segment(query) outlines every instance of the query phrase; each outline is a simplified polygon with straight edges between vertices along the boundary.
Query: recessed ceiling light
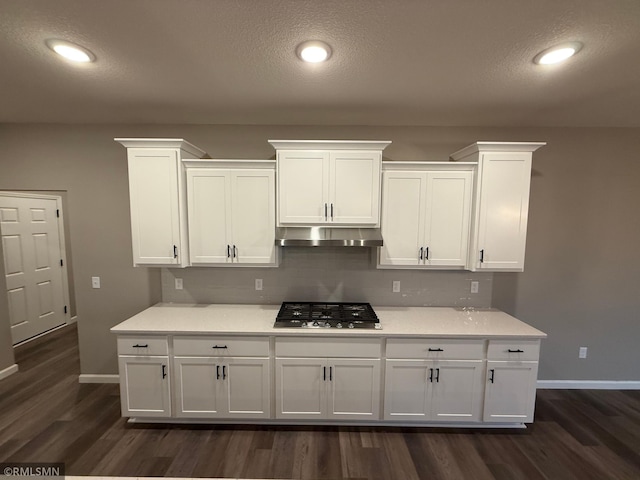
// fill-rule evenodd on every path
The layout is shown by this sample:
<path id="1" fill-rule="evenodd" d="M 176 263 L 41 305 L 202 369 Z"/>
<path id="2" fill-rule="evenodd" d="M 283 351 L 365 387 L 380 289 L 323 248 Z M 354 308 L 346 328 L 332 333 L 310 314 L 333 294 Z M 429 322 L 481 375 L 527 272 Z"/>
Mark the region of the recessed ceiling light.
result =
<path id="1" fill-rule="evenodd" d="M 70 61 L 78 63 L 87 63 L 95 61 L 96 57 L 91 51 L 83 47 L 73 43 L 61 40 L 54 39 L 50 39 L 46 41 L 48 47 L 59 55 Z"/>
<path id="2" fill-rule="evenodd" d="M 324 42 L 318 41 L 306 41 L 299 45 L 296 50 L 297 54 L 304 62 L 317 63 L 325 61 L 331 56 L 331 49 L 329 45 Z"/>
<path id="3" fill-rule="evenodd" d="M 534 63 L 542 65 L 547 65 L 560 63 L 566 60 L 575 54 L 582 48 L 582 44 L 579 42 L 569 42 L 552 47 L 541 52 L 534 57 Z"/>

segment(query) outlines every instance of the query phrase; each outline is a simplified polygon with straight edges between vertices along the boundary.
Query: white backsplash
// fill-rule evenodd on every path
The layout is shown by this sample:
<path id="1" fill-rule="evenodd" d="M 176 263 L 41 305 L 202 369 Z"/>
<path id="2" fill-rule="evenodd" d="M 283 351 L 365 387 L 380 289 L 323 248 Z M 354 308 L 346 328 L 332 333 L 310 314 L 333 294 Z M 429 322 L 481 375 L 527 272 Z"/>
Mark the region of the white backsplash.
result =
<path id="1" fill-rule="evenodd" d="M 462 271 L 386 270 L 376 269 L 376 249 L 353 247 L 286 247 L 281 250 L 281 264 L 279 268 L 225 267 L 193 267 L 182 269 L 162 269 L 162 297 L 164 302 L 185 303 L 278 304 L 284 301 L 335 301 L 368 302 L 373 305 L 386 306 L 458 306 L 491 307 L 493 274 Z M 471 281 L 479 281 L 479 292 L 475 295 L 470 293 Z M 400 281 L 401 289 L 399 293 L 392 292 L 393 281 Z M 175 278 L 182 278 L 183 290 L 175 290 Z M 262 279 L 263 291 L 255 290 L 255 279 Z"/>

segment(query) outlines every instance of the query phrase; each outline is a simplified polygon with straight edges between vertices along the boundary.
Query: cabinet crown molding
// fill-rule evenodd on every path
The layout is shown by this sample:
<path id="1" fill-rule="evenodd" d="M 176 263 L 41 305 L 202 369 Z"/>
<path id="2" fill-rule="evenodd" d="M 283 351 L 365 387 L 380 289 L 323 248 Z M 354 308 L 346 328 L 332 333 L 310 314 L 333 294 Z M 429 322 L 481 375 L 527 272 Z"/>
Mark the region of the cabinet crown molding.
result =
<path id="1" fill-rule="evenodd" d="M 194 145 L 181 138 L 114 138 L 114 140 L 127 148 L 174 148 L 182 150 L 197 158 L 201 158 L 207 155 L 207 153 Z"/>
<path id="2" fill-rule="evenodd" d="M 182 162 L 186 168 L 222 168 L 247 169 L 251 168 L 256 169 L 275 169 L 276 165 L 276 160 L 252 159 L 183 159 Z"/>
<path id="3" fill-rule="evenodd" d="M 277 150 L 328 150 L 332 149 L 339 150 L 384 150 L 392 141 L 344 140 L 267 140 Z"/>
<path id="4" fill-rule="evenodd" d="M 546 142 L 506 142 L 484 141 L 478 141 L 466 147 L 451 154 L 450 157 L 454 160 L 458 160 L 478 152 L 533 152 L 541 147 L 546 145 Z"/>

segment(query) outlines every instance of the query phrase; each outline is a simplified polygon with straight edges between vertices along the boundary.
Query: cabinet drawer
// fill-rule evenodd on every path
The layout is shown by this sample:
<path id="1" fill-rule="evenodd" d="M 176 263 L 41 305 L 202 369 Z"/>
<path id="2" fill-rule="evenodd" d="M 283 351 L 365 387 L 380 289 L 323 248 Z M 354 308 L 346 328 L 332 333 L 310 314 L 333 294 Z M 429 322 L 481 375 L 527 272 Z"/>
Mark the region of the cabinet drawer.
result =
<path id="1" fill-rule="evenodd" d="M 324 358 L 328 357 L 353 358 L 380 358 L 381 354 L 381 339 L 353 338 L 311 338 L 289 337 L 282 337 L 276 338 L 275 351 L 277 357 L 319 357 Z"/>
<path id="2" fill-rule="evenodd" d="M 213 336 L 180 336 L 174 338 L 174 355 L 179 356 L 246 356 L 265 357 L 269 356 L 269 337 L 235 337 Z"/>
<path id="3" fill-rule="evenodd" d="M 513 340 L 490 340 L 489 343 L 487 356 L 488 360 L 508 360 L 512 361 L 521 360 L 538 361 L 539 358 L 540 340 L 527 340 L 515 339 Z"/>
<path id="4" fill-rule="evenodd" d="M 168 355 L 168 342 L 167 337 L 132 336 L 119 336 L 117 340 L 117 347 L 118 355 L 138 355 L 145 356 Z"/>
<path id="5" fill-rule="evenodd" d="M 387 339 L 386 358 L 443 359 L 484 359 L 484 340 L 466 339 L 433 339 L 426 338 L 422 339 Z"/>

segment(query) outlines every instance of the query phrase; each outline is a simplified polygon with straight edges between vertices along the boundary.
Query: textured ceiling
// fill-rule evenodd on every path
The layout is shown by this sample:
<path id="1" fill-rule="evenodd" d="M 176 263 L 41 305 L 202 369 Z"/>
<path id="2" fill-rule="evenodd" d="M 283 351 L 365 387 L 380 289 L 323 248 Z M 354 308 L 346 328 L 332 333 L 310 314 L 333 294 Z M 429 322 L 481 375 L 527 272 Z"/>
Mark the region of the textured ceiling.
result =
<path id="1" fill-rule="evenodd" d="M 348 125 L 581 126 L 640 127 L 640 0 L 623 0 L 145 0 L 0 0 L 0 122 L 267 124 Z M 97 63 L 75 67 L 57 58 L 45 45 L 46 38 L 58 38 L 82 44 L 97 55 Z M 541 67 L 531 61 L 541 49 L 573 39 L 585 43 L 582 51 L 563 66 Z M 295 57 L 295 46 L 307 39 L 323 39 L 334 48 L 330 61 L 319 65 L 304 64 Z"/>

